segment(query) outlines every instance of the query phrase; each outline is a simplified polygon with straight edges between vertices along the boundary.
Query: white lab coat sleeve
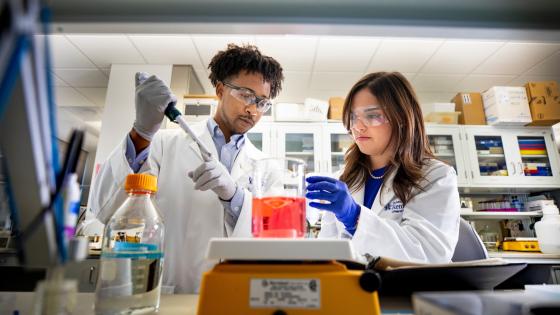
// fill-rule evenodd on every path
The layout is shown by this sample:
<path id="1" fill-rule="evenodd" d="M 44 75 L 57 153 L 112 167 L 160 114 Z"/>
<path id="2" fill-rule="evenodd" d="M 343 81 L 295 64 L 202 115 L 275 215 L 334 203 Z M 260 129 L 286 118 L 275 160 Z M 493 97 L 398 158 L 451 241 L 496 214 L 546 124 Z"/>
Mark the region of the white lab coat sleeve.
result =
<path id="1" fill-rule="evenodd" d="M 252 208 L 252 193 L 243 187 L 244 191 L 244 198 L 242 208 L 236 222 L 234 221 L 226 220 L 226 229 L 228 236 L 233 237 L 251 237 L 252 233 L 251 232 Z"/>
<path id="2" fill-rule="evenodd" d="M 333 239 L 346 238 L 351 238 L 352 236 L 347 232 L 343 223 L 337 220 L 336 215 L 329 211 L 324 211 L 324 212 L 321 218 L 321 228 L 318 235 L 318 238 L 324 238 L 328 239 L 329 238 Z"/>
<path id="3" fill-rule="evenodd" d="M 405 205 L 401 220 L 395 220 L 391 218 L 382 218 L 367 207 L 362 206 L 357 228 L 352 241 L 358 253 L 362 255 L 367 253 L 373 256 L 384 256 L 403 260 L 430 263 L 446 263 L 450 262 L 458 239 L 460 206 L 455 169 L 440 163 L 437 167 L 431 169 L 427 176 L 429 183 L 424 186 L 425 190 L 417 194 Z"/>
<path id="4" fill-rule="evenodd" d="M 102 165 L 99 172 L 96 177 L 91 192 L 92 196 L 89 207 L 91 212 L 104 224 L 108 222 L 112 215 L 125 200 L 128 196 L 124 190 L 124 183 L 128 174 L 134 173 L 125 155 L 127 142 L 125 137 L 123 142 L 115 148 L 108 158 Z M 149 147 L 150 152 L 147 163 L 143 164 L 138 173 L 143 173 L 147 172 L 157 175 L 157 155 L 153 153 L 161 150 L 161 139 L 157 133 Z"/>

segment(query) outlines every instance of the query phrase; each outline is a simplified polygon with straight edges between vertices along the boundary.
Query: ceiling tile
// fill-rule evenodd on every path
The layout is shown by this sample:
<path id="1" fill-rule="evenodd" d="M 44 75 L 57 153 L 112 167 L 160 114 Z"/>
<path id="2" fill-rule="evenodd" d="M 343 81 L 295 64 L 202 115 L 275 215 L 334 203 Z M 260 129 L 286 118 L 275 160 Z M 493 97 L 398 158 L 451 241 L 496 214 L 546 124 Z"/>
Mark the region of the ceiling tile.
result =
<path id="1" fill-rule="evenodd" d="M 346 97 L 348 91 L 346 90 L 310 90 L 308 93 L 307 97 L 312 98 L 328 101 L 329 98 L 334 97 Z"/>
<path id="2" fill-rule="evenodd" d="M 91 60 L 100 68 L 109 68 L 111 64 L 144 64 L 145 60 L 126 35 L 67 35 L 68 39 L 73 43 Z"/>
<path id="3" fill-rule="evenodd" d="M 382 41 L 368 69 L 369 72 L 382 71 L 417 72 L 429 59 L 443 42 L 443 40 L 429 40 L 407 39 L 387 39 Z"/>
<path id="4" fill-rule="evenodd" d="M 486 59 L 502 46 L 504 42 L 477 41 L 471 40 L 467 41 L 451 40 L 445 42 L 424 66 L 421 70 L 422 73 L 433 74 L 466 74 L 471 72 Z"/>
<path id="5" fill-rule="evenodd" d="M 75 89 L 79 92 L 89 100 L 99 107 L 104 107 L 105 105 L 106 98 L 107 88 L 94 88 L 84 87 L 82 88 L 77 88 Z"/>
<path id="6" fill-rule="evenodd" d="M 541 75 L 525 75 L 517 77 L 509 82 L 508 83 L 507 85 L 514 86 L 522 86 L 526 84 L 528 82 L 551 81 L 557 81 L 560 85 L 560 74 L 559 74 L 555 76 Z"/>
<path id="7" fill-rule="evenodd" d="M 476 69 L 473 73 L 480 74 L 493 74 L 516 75 L 520 75 L 535 65 L 541 62 L 546 58 L 550 56 L 556 51 L 560 50 L 560 44 L 530 43 L 508 43 L 500 49 Z M 560 64 L 556 71 L 560 72 Z"/>
<path id="8" fill-rule="evenodd" d="M 310 90 L 343 91 L 348 91 L 363 75 L 363 73 L 351 72 L 315 72 L 312 74 L 312 78 L 310 86 Z"/>
<path id="9" fill-rule="evenodd" d="M 288 35 L 280 35 L 276 36 L 256 36 L 256 45 L 262 53 L 276 59 L 281 65 L 284 71 L 311 71 L 314 61 L 318 38 L 314 36 Z"/>
<path id="10" fill-rule="evenodd" d="M 508 84 L 516 76 L 496 75 L 469 75 L 458 84 L 455 88 L 458 92 L 482 92 L 488 89 L 493 86 L 503 86 Z"/>
<path id="11" fill-rule="evenodd" d="M 534 75 L 543 75 L 556 76 L 560 76 L 560 51 L 552 56 L 528 71 L 527 74 Z"/>
<path id="12" fill-rule="evenodd" d="M 418 74 L 412 82 L 413 86 L 417 92 L 446 92 L 450 93 L 455 91 L 455 87 L 459 81 L 465 77 L 464 75 L 436 75 Z"/>
<path id="13" fill-rule="evenodd" d="M 294 102 L 299 103 L 303 102 L 307 94 L 311 72 L 284 72 L 285 79 L 284 80 L 282 89 L 279 95 L 276 100 L 278 102 Z"/>
<path id="14" fill-rule="evenodd" d="M 54 69 L 55 74 L 71 86 L 76 87 L 107 87 L 108 83 L 108 79 L 106 75 L 101 71 L 96 69 Z"/>
<path id="15" fill-rule="evenodd" d="M 63 86 L 65 87 L 70 86 L 67 83 L 62 80 L 53 72 L 51 72 L 52 76 L 52 79 L 54 83 L 54 86 Z"/>
<path id="16" fill-rule="evenodd" d="M 324 72 L 364 72 L 379 44 L 381 40 L 367 37 L 320 37 L 315 62 L 313 70 Z M 299 56 L 299 50 L 296 49 L 292 51 L 297 51 Z"/>
<path id="17" fill-rule="evenodd" d="M 206 66 L 202 64 L 200 58 L 190 36 L 163 35 L 149 36 L 132 35 L 128 37 L 133 41 L 134 45 L 138 48 L 149 64 L 166 64 L 191 65 L 195 68 L 203 68 Z"/>
<path id="18" fill-rule="evenodd" d="M 53 66 L 55 68 L 95 68 L 95 65 L 79 50 L 63 35 L 49 35 L 50 45 L 52 50 Z"/>
<path id="19" fill-rule="evenodd" d="M 82 106 L 89 107 L 97 107 L 94 103 L 89 100 L 75 89 L 71 87 L 56 87 L 55 96 L 56 94 L 56 102 L 57 106 L 73 106 L 84 107 Z"/>
<path id="20" fill-rule="evenodd" d="M 229 43 L 234 43 L 239 45 L 244 44 L 254 44 L 254 39 L 252 35 L 234 35 L 230 36 L 224 35 L 193 35 L 192 39 L 197 50 L 200 55 L 204 64 L 203 67 L 207 67 L 214 55 L 218 52 L 226 49 Z"/>

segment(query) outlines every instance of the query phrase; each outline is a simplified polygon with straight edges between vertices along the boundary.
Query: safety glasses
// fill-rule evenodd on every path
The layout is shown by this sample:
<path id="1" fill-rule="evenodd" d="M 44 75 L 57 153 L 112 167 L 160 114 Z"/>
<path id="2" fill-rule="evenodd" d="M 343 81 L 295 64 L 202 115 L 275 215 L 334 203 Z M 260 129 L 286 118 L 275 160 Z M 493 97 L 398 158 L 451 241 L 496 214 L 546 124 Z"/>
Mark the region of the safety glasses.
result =
<path id="1" fill-rule="evenodd" d="M 254 104 L 256 104 L 256 109 L 261 113 L 266 113 L 270 109 L 272 105 L 272 101 L 266 98 L 262 98 L 255 95 L 255 92 L 247 88 L 239 87 L 230 83 L 226 82 L 221 82 L 226 86 L 230 88 L 230 93 L 233 97 L 242 102 L 247 106 Z"/>
<path id="2" fill-rule="evenodd" d="M 384 115 L 382 109 L 378 106 L 369 106 L 371 107 L 366 107 L 355 110 L 352 111 L 350 115 L 350 128 L 354 128 L 359 120 L 365 127 L 378 126 L 384 124 L 388 122 L 387 118 Z"/>

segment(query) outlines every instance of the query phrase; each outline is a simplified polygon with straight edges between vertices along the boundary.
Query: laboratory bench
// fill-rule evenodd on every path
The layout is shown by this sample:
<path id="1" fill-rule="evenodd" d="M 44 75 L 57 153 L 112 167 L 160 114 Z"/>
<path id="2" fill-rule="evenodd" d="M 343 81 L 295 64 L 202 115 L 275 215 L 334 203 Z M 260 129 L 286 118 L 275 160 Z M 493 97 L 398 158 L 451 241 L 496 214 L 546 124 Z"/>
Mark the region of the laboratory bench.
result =
<path id="1" fill-rule="evenodd" d="M 195 315 L 197 311 L 198 295 L 186 294 L 180 294 L 176 295 L 161 295 L 159 315 Z M 34 292 L 0 292 L 0 312 L 3 314 L 12 314 L 14 309 L 20 312 L 18 314 L 31 314 L 33 305 L 34 296 Z M 410 297 L 405 298 L 399 297 L 380 297 L 381 302 L 382 314 L 413 314 L 411 301 Z M 87 315 L 94 314 L 93 306 L 94 300 L 94 293 L 77 293 L 77 305 L 74 314 Z"/>

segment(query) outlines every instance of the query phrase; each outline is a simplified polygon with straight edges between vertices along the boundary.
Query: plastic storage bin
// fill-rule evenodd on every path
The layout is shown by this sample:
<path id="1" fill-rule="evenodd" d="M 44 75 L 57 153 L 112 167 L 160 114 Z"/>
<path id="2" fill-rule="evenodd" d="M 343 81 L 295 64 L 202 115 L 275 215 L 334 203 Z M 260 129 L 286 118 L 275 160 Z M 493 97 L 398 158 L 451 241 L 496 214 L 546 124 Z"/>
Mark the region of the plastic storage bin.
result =
<path id="1" fill-rule="evenodd" d="M 441 124 L 458 124 L 458 120 L 460 113 L 461 112 L 431 112 L 426 119 L 426 122 L 436 123 Z"/>

